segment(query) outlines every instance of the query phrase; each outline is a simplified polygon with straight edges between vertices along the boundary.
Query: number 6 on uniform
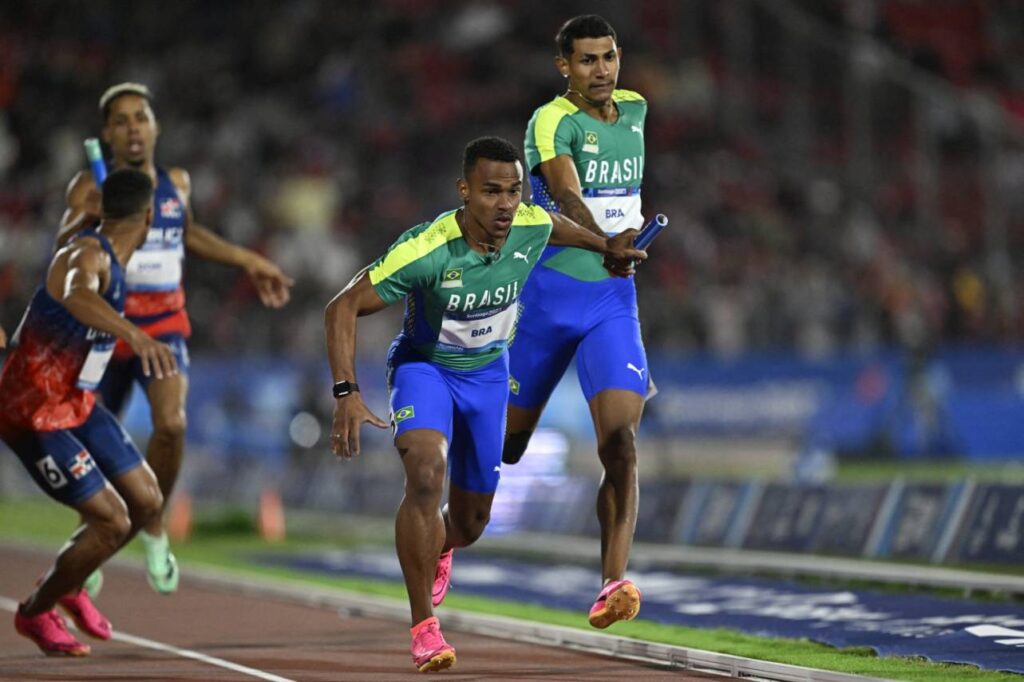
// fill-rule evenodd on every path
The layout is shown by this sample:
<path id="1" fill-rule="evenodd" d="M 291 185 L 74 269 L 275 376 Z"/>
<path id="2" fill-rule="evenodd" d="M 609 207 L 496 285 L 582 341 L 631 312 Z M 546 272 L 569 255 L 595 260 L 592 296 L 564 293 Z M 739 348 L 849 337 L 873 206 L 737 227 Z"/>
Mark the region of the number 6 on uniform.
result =
<path id="1" fill-rule="evenodd" d="M 59 489 L 67 484 L 67 480 L 51 455 L 47 455 L 46 457 L 37 461 L 36 465 L 52 489 Z"/>

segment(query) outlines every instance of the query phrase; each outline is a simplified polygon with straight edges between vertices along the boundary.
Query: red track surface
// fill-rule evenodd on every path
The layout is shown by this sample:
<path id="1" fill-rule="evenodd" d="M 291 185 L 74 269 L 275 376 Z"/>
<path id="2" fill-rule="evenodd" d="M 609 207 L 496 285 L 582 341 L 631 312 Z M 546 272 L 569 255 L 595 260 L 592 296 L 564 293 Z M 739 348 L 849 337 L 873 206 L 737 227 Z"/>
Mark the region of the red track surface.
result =
<path id="1" fill-rule="evenodd" d="M 172 597 L 161 597 L 150 590 L 139 572 L 111 567 L 105 569 L 106 583 L 98 605 L 113 622 L 116 631 L 168 644 L 297 681 L 424 679 L 412 666 L 407 627 L 401 622 L 339 617 L 334 611 L 219 592 L 189 583 L 186 564 L 180 591 Z M 256 680 L 256 677 L 165 652 L 117 641 L 93 642 L 92 656 L 79 659 L 45 658 L 33 644 L 15 633 L 11 613 L 0 609 L 0 680 L 130 681 L 139 680 Z M 446 638 L 457 648 L 457 667 L 439 674 L 455 680 L 607 680 L 672 679 L 677 681 L 723 679 L 679 670 L 667 670 L 638 663 L 554 648 L 446 631 Z M 53 557 L 3 547 L 0 551 L 0 596 L 21 600 L 27 594 L 36 578 L 46 569 Z"/>

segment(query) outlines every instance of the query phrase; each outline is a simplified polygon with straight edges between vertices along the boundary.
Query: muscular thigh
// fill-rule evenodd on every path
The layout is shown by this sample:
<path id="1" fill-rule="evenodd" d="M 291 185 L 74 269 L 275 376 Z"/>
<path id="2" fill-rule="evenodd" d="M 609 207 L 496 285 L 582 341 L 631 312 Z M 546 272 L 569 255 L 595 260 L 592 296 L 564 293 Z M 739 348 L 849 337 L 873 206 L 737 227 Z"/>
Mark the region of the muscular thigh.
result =
<path id="1" fill-rule="evenodd" d="M 107 481 L 90 452 L 80 440 L 69 430 L 42 432 L 22 430 L 4 433 L 3 439 L 20 460 L 39 488 L 56 501 L 71 506 L 78 506 L 105 489 Z"/>
<path id="2" fill-rule="evenodd" d="M 577 354 L 577 367 L 581 388 L 588 403 L 603 391 L 614 390 L 632 391 L 642 397 L 647 395 L 649 378 L 646 353 L 641 339 L 639 322 L 636 317 L 618 316 L 604 319 L 591 328 L 580 344 Z"/>
<path id="3" fill-rule="evenodd" d="M 185 338 L 179 334 L 170 334 L 154 337 L 170 347 L 175 357 L 179 373 L 173 376 L 160 378 L 145 375 L 140 358 L 134 357 L 132 368 L 134 378 L 146 392 L 154 425 L 158 426 L 162 424 L 184 419 L 187 394 L 190 359 Z"/>
<path id="4" fill-rule="evenodd" d="M 501 359 L 470 373 L 459 373 L 448 376 L 448 380 L 455 405 L 451 443 L 449 450 L 450 477 L 453 484 L 470 493 L 493 494 L 498 485 L 504 439 L 506 410 L 508 397 L 506 364 Z"/>

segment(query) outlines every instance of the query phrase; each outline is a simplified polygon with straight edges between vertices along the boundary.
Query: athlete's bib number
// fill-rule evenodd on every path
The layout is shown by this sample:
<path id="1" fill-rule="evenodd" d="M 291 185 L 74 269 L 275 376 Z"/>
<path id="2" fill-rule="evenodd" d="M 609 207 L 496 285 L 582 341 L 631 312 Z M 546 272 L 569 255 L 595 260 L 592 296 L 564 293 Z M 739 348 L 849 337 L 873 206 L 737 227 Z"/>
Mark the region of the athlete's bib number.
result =
<path id="1" fill-rule="evenodd" d="M 60 469 L 51 455 L 47 455 L 46 457 L 37 461 L 36 466 L 52 489 L 58 489 L 66 485 L 68 481 Z"/>
<path id="2" fill-rule="evenodd" d="M 512 304 L 498 311 L 479 315 L 469 315 L 459 318 L 446 314 L 443 319 L 438 341 L 443 350 L 450 352 L 465 352 L 489 346 L 497 342 L 506 341 L 514 326 L 517 314 L 517 304 Z"/>
<path id="3" fill-rule="evenodd" d="M 84 390 L 95 390 L 99 385 L 113 353 L 115 342 L 113 338 L 106 339 L 95 342 L 86 358 L 78 377 L 77 386 Z"/>

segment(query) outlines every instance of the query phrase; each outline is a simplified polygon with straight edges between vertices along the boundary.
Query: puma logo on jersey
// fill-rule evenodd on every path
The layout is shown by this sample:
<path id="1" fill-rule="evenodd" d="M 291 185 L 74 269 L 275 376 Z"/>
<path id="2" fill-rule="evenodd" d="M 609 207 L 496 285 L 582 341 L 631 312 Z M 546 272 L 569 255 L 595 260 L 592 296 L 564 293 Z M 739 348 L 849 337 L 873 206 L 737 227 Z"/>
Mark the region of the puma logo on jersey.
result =
<path id="1" fill-rule="evenodd" d="M 628 370 L 629 369 L 637 373 L 640 379 L 643 379 L 646 368 L 640 368 L 636 367 L 633 363 L 630 362 L 626 365 Z"/>
<path id="2" fill-rule="evenodd" d="M 643 132 L 642 128 L 634 124 L 635 125 L 631 125 L 631 130 L 642 136 Z"/>
<path id="3" fill-rule="evenodd" d="M 514 260 L 518 259 L 522 259 L 523 261 L 529 263 L 528 258 L 529 254 L 532 249 L 532 245 L 523 253 L 518 251 L 514 251 L 513 256 Z"/>

